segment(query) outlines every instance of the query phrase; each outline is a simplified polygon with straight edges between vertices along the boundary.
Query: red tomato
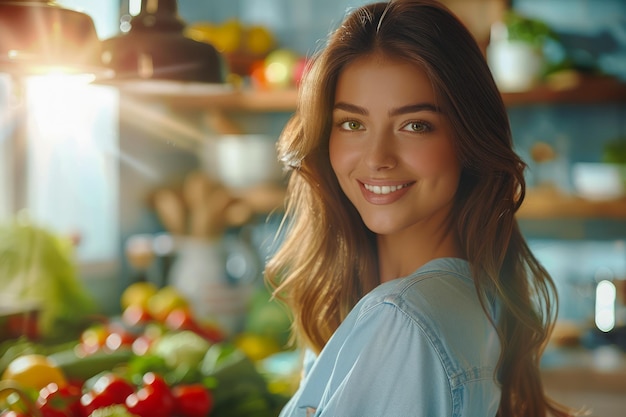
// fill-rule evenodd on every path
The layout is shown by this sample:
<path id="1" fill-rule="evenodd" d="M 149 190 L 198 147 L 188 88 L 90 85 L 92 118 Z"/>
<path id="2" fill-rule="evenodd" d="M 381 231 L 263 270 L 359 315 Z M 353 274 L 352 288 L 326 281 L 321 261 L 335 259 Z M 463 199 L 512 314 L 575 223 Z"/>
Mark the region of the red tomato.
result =
<path id="1" fill-rule="evenodd" d="M 131 383 L 120 376 L 112 372 L 110 372 L 103 375 L 97 379 L 92 388 L 92 392 L 96 395 L 103 395 L 112 400 L 114 404 L 124 404 L 127 397 L 135 391 L 134 387 Z"/>
<path id="2" fill-rule="evenodd" d="M 169 387 L 163 378 L 157 374 L 148 371 L 143 377 L 143 386 L 136 392 L 129 395 L 126 399 L 125 404 L 128 410 L 139 417 L 170 417 L 175 408 L 174 398 Z"/>
<path id="3" fill-rule="evenodd" d="M 173 399 L 172 394 L 170 388 L 166 382 L 163 377 L 156 373 L 152 372 L 148 372 L 143 375 L 142 381 L 145 387 L 149 387 L 153 389 L 156 393 L 165 397 L 170 400 Z"/>
<path id="4" fill-rule="evenodd" d="M 84 415 L 88 416 L 94 411 L 99 408 L 107 407 L 114 404 L 114 400 L 113 396 L 109 393 L 103 393 L 98 395 L 91 391 L 84 393 L 81 397 L 80 401 L 83 411 Z"/>
<path id="5" fill-rule="evenodd" d="M 124 404 L 127 396 L 134 392 L 134 386 L 120 376 L 112 372 L 108 372 L 99 377 L 93 385 L 92 389 L 81 396 L 80 402 L 84 413 L 87 417 L 96 409 L 116 404 Z"/>
<path id="6" fill-rule="evenodd" d="M 172 388 L 172 393 L 175 400 L 176 412 L 182 417 L 206 417 L 209 413 L 213 406 L 213 398 L 211 392 L 201 384 L 190 384 L 188 385 L 179 385 Z"/>
<path id="7" fill-rule="evenodd" d="M 37 407 L 41 412 L 43 417 L 82 417 L 82 408 L 80 404 L 81 391 L 79 387 L 74 385 L 68 385 L 60 387 L 55 383 L 50 383 L 39 391 L 38 399 L 36 403 Z"/>

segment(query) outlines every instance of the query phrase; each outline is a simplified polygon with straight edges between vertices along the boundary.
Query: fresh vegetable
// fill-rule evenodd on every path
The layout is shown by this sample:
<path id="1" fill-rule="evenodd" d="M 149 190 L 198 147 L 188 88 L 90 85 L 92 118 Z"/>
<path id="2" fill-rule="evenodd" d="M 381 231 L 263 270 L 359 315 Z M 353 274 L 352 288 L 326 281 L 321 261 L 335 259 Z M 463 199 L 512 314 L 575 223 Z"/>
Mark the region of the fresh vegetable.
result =
<path id="1" fill-rule="evenodd" d="M 125 404 L 127 409 L 132 413 L 140 417 L 170 417 L 174 410 L 175 406 L 175 401 L 168 385 L 162 377 L 152 372 L 147 372 L 143 378 L 143 384 L 136 392 L 129 395 L 126 399 Z"/>
<path id="2" fill-rule="evenodd" d="M 45 355 L 41 354 L 26 354 L 18 357 L 10 362 L 2 375 L 2 379 L 13 381 L 23 387 L 38 391 L 50 383 L 54 383 L 61 387 L 67 386 L 67 379 L 61 368 Z"/>
<path id="3" fill-rule="evenodd" d="M 41 411 L 43 417 L 82 417 L 82 408 L 80 404 L 81 391 L 80 387 L 72 384 L 60 387 L 55 383 L 50 383 L 41 389 L 36 403 L 37 408 Z"/>
<path id="4" fill-rule="evenodd" d="M 165 359 L 166 364 L 171 368 L 184 367 L 197 367 L 210 347 L 210 343 L 205 339 L 193 331 L 186 330 L 184 331 L 166 333 L 162 337 L 155 341 L 151 350 L 152 353 Z"/>
<path id="5" fill-rule="evenodd" d="M 46 350 L 39 344 L 25 337 L 21 337 L 19 338 L 5 341 L 0 344 L 0 374 L 4 373 L 5 370 L 12 361 L 20 356 L 30 354 L 45 354 Z"/>
<path id="6" fill-rule="evenodd" d="M 113 351 L 123 347 L 130 348 L 136 337 L 122 322 L 111 321 L 94 324 L 81 332 L 80 337 L 80 342 L 77 348 L 82 355 L 89 355 L 97 352 L 103 350 Z"/>
<path id="7" fill-rule="evenodd" d="M 214 402 L 210 417 L 247 417 L 251 416 L 260 417 L 278 415 L 277 411 L 285 402 L 283 397 L 272 394 L 268 391 L 266 381 L 256 368 L 254 363 L 245 353 L 228 343 L 212 345 L 204 358 L 201 369 L 204 375 L 215 380 L 215 387 L 211 390 Z"/>
<path id="8" fill-rule="evenodd" d="M 19 416 L 21 415 L 25 415 L 29 417 L 41 417 L 41 413 L 34 403 L 32 397 L 33 391 L 26 389 L 15 382 L 10 380 L 2 380 L 0 383 L 0 403 L 2 403 L 3 411 L 9 412 L 13 412 Z"/>
<path id="9" fill-rule="evenodd" d="M 246 318 L 244 325 L 243 333 L 274 339 L 274 345 L 277 344 L 281 349 L 288 345 L 289 340 L 291 333 L 291 328 L 292 320 L 288 310 L 281 302 L 274 298 L 269 290 L 263 286 L 257 290 L 251 300 L 249 307 L 249 312 Z"/>
<path id="10" fill-rule="evenodd" d="M 78 328 L 84 325 L 88 316 L 97 310 L 93 299 L 77 276 L 76 266 L 74 262 L 73 245 L 70 239 L 64 239 L 43 228 L 30 223 L 21 217 L 13 222 L 8 224 L 0 224 L 0 292 L 3 296 L 12 300 L 38 304 L 41 309 L 38 319 L 38 327 L 42 338 L 50 340 L 66 340 L 74 337 Z"/>
<path id="11" fill-rule="evenodd" d="M 189 384 L 187 385 L 178 385 L 172 388 L 172 392 L 175 402 L 175 413 L 181 417 L 207 417 L 213 405 L 213 399 L 210 391 L 203 384 Z"/>
<path id="12" fill-rule="evenodd" d="M 92 386 L 81 397 L 80 402 L 87 415 L 100 408 L 118 404 L 125 404 L 126 398 L 135 391 L 134 386 L 128 381 L 123 378 L 119 375 L 113 372 L 105 372 L 100 375 L 93 378 L 96 379 Z"/>
<path id="13" fill-rule="evenodd" d="M 75 349 L 67 349 L 48 355 L 48 358 L 60 368 L 69 380 L 84 381 L 102 372 L 110 370 L 129 361 L 133 354 L 131 348 L 121 348 L 114 351 L 101 350 L 89 355 L 83 356 L 78 355 Z"/>

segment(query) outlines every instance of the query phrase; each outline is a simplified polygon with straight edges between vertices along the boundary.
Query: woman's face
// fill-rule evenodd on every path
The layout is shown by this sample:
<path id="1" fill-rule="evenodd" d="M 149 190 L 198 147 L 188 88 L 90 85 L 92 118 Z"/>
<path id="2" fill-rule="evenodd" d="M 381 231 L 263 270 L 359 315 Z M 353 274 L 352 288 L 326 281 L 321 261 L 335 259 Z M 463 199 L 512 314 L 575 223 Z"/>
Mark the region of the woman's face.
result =
<path id="1" fill-rule="evenodd" d="M 433 88 L 425 72 L 418 67 L 404 61 L 374 56 L 359 58 L 345 67 L 338 78 L 332 119 L 333 123 L 329 146 L 331 165 L 342 189 L 358 211 L 367 227 L 378 235 L 392 235 L 413 229 L 418 230 L 430 230 L 443 224 L 447 219 L 459 181 L 461 168 L 455 153 L 452 130 L 448 119 L 436 106 Z"/>

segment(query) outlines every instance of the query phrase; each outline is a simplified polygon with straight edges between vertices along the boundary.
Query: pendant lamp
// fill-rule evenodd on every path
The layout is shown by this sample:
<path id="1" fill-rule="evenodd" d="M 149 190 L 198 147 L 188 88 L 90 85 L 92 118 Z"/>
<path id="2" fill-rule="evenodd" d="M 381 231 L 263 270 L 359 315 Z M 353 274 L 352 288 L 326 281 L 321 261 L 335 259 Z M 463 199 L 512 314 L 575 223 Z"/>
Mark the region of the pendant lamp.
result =
<path id="1" fill-rule="evenodd" d="M 141 82 L 154 87 L 167 82 L 200 83 L 204 85 L 224 85 L 227 73 L 225 61 L 216 49 L 208 43 L 196 41 L 184 35 L 185 24 L 178 14 L 177 0 L 142 0 L 140 13 L 130 20 L 131 27 L 128 32 L 103 41 L 102 61 L 116 73 L 110 84 L 136 88 Z"/>
<path id="2" fill-rule="evenodd" d="M 44 74 L 54 71 L 68 73 L 92 73 L 99 77 L 109 77 L 113 72 L 102 65 L 100 44 L 93 21 L 88 15 L 59 6 L 54 1 L 38 0 L 0 0 L 0 71 L 19 76 L 23 75 Z"/>

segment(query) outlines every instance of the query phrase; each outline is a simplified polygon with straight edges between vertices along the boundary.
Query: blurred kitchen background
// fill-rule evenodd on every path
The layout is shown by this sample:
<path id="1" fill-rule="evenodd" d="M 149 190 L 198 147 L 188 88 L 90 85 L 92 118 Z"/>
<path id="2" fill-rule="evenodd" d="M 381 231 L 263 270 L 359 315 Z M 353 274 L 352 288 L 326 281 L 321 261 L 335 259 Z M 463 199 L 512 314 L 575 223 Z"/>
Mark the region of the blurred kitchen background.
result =
<path id="1" fill-rule="evenodd" d="M 236 285 L 262 286 L 261 265 L 274 246 L 274 238 L 280 219 L 283 176 L 273 154 L 275 141 L 295 107 L 297 84 L 303 65 L 350 8 L 366 3 L 361 0 L 243 0 L 221 1 L 58 0 L 58 4 L 91 15 L 100 40 L 117 38 L 139 26 L 138 13 L 148 13 L 159 4 L 171 8 L 161 19 L 181 18 L 186 36 L 215 46 L 223 58 L 224 84 L 177 80 L 161 82 L 146 75 L 141 82 L 77 83 L 38 77 L 24 78 L 0 67 L 0 222 L 28 221 L 73 239 L 79 277 L 105 314 L 118 314 L 120 293 L 131 283 L 140 279 L 189 289 L 189 297 L 199 297 L 203 290 L 220 291 L 202 281 L 208 270 L 218 268 L 214 275 Z M 545 370 L 577 368 L 576 378 L 559 379 L 560 396 L 580 402 L 595 402 L 597 410 L 625 407 L 626 368 L 622 354 L 626 344 L 623 330 L 626 323 L 626 81 L 626 0 L 450 0 L 446 1 L 468 25 L 484 49 L 508 107 L 516 148 L 528 163 L 528 197 L 518 217 L 535 253 L 555 278 L 561 298 L 555 346 L 582 346 L 589 355 L 568 357 L 547 351 Z M 226 185 L 227 196 L 209 185 L 216 181 Z M 197 207 L 221 205 L 208 214 Z M 599 387 L 590 401 L 589 384 Z M 567 379 L 577 394 L 567 391 Z M 234 311 L 221 305 L 225 315 Z"/>

